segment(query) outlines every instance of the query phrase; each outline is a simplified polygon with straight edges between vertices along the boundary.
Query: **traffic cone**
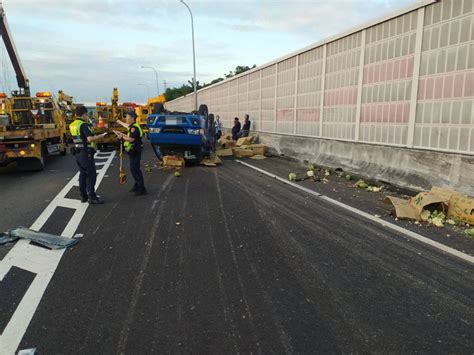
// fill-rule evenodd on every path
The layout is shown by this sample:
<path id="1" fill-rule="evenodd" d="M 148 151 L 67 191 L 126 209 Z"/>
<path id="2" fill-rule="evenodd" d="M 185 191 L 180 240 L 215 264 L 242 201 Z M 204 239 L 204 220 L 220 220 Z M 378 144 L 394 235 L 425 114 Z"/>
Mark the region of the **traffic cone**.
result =
<path id="1" fill-rule="evenodd" d="M 99 128 L 105 128 L 105 124 L 102 117 L 99 117 L 99 120 L 97 126 Z"/>

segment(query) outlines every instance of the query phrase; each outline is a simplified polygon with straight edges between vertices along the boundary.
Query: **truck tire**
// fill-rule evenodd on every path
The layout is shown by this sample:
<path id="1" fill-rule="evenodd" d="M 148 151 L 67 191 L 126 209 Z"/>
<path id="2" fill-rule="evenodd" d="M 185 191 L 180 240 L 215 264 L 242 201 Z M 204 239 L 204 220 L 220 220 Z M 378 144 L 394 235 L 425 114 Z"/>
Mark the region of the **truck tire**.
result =
<path id="1" fill-rule="evenodd" d="M 208 112 L 208 108 L 207 105 L 203 104 L 202 103 L 199 107 L 198 114 L 207 117 L 209 110 Z"/>
<path id="2" fill-rule="evenodd" d="M 153 107 L 153 114 L 160 114 L 164 112 L 165 111 L 164 107 L 162 103 L 155 103 Z"/>

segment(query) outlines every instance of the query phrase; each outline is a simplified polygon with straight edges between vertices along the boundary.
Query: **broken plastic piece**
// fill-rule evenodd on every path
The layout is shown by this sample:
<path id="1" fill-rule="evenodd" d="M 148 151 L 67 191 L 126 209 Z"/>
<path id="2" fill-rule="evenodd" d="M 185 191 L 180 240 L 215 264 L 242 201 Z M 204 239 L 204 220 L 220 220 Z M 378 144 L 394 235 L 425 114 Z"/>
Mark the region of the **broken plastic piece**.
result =
<path id="1" fill-rule="evenodd" d="M 13 237 L 11 236 L 7 233 L 3 233 L 1 234 L 0 235 L 0 245 L 6 244 L 9 243 L 16 242 L 19 238 L 17 237 Z"/>
<path id="2" fill-rule="evenodd" d="M 28 348 L 30 349 L 26 349 L 20 350 L 18 351 L 18 355 L 32 355 L 36 354 L 37 350 L 37 348 Z"/>
<path id="3" fill-rule="evenodd" d="M 25 239 L 30 240 L 42 245 L 51 249 L 60 249 L 69 247 L 75 245 L 79 241 L 78 239 L 68 238 L 56 235 L 36 231 L 26 228 L 22 227 L 18 227 L 10 231 L 9 234 L 11 237 Z"/>

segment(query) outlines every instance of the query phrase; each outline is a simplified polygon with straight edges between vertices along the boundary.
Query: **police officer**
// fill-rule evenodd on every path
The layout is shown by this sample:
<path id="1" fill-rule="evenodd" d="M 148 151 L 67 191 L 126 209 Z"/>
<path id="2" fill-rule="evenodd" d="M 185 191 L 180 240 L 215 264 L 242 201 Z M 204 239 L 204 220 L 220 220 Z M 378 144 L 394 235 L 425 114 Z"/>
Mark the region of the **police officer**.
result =
<path id="1" fill-rule="evenodd" d="M 79 178 L 79 185 L 81 196 L 81 201 L 91 204 L 103 204 L 104 202 L 98 198 L 95 192 L 96 176 L 97 175 L 94 157 L 96 150 L 96 142 L 103 138 L 107 133 L 99 135 L 94 135 L 91 130 L 90 126 L 86 122 L 88 115 L 88 109 L 84 106 L 78 106 L 76 109 L 76 120 L 70 124 L 70 130 L 74 145 L 72 151 L 76 158 L 76 161 L 80 171 Z"/>
<path id="2" fill-rule="evenodd" d="M 130 170 L 135 182 L 133 187 L 129 192 L 134 192 L 136 196 L 145 195 L 146 193 L 143 176 L 140 167 L 141 156 L 143 147 L 142 141 L 143 131 L 139 124 L 136 121 L 137 115 L 132 111 L 125 113 L 125 123 L 117 119 L 117 123 L 128 129 L 126 135 L 118 131 L 114 131 L 119 139 L 124 140 L 123 144 L 126 152 L 128 153 L 130 162 Z"/>

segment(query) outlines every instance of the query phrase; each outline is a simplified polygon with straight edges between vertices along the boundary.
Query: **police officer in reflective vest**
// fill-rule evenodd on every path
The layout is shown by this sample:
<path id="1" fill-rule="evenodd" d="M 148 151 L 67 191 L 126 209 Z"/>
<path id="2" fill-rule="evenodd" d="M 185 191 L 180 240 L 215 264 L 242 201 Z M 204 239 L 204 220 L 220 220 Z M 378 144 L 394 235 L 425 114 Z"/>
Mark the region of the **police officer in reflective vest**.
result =
<path id="1" fill-rule="evenodd" d="M 135 183 L 130 192 L 134 192 L 138 196 L 147 194 L 142 173 L 140 167 L 141 156 L 143 147 L 142 141 L 143 131 L 139 124 L 136 121 L 137 115 L 132 111 L 125 114 L 125 123 L 117 119 L 117 123 L 128 129 L 126 135 L 118 131 L 114 131 L 119 139 L 123 140 L 124 147 L 129 156 L 130 166 L 130 170 L 135 182 Z"/>
<path id="2" fill-rule="evenodd" d="M 103 204 L 103 201 L 99 199 L 95 192 L 96 176 L 96 169 L 94 157 L 96 150 L 96 146 L 95 142 L 103 138 L 107 133 L 94 136 L 89 125 L 86 121 L 88 117 L 87 112 L 87 108 L 84 106 L 78 106 L 76 109 L 76 120 L 70 124 L 70 130 L 74 145 L 71 151 L 75 155 L 77 164 L 80 172 L 79 177 L 79 187 L 81 195 L 81 201 L 91 204 Z"/>

